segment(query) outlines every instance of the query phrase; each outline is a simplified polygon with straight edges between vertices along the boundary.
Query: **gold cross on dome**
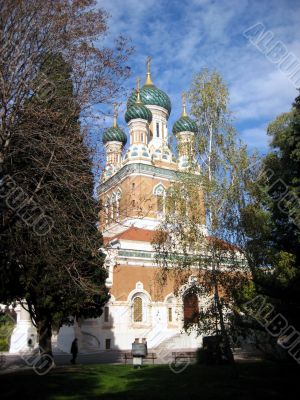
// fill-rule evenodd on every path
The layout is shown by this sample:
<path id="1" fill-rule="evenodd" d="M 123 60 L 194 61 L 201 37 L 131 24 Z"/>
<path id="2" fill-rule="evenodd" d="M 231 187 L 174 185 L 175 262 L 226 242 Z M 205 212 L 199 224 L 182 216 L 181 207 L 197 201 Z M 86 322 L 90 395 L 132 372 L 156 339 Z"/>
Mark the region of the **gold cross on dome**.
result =
<path id="1" fill-rule="evenodd" d="M 150 67 L 152 59 L 149 55 L 146 60 L 147 70 L 148 73 L 150 73 Z"/>
<path id="2" fill-rule="evenodd" d="M 146 60 L 147 72 L 147 76 L 145 85 L 149 85 L 153 86 L 153 83 L 151 79 L 151 75 L 150 66 L 152 59 L 149 55 Z"/>
<path id="3" fill-rule="evenodd" d="M 182 116 L 187 116 L 186 109 L 186 99 L 187 95 L 186 92 L 182 92 L 182 97 L 181 95 L 182 101 Z"/>
<path id="4" fill-rule="evenodd" d="M 114 108 L 114 114 L 113 127 L 116 127 L 117 126 L 117 122 L 118 108 L 118 103 L 115 103 L 113 104 Z"/>

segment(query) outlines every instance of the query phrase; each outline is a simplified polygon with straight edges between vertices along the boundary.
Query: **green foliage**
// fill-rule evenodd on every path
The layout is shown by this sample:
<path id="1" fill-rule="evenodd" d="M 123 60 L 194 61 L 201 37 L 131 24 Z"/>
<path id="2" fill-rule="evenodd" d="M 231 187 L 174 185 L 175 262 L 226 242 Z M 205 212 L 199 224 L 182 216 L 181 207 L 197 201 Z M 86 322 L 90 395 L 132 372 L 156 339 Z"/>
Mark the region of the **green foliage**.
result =
<path id="1" fill-rule="evenodd" d="M 300 95 L 295 100 L 290 112 L 279 115 L 268 127 L 268 133 L 271 137 L 271 145 L 272 151 L 265 157 L 257 180 L 251 191 L 254 200 L 249 208 L 244 211 L 245 230 L 248 237 L 247 248 L 257 291 L 265 295 L 270 303 L 288 319 L 289 323 L 295 325 L 299 330 L 300 324 L 299 316 L 300 306 L 300 201 Z"/>
<path id="2" fill-rule="evenodd" d="M 14 325 L 12 318 L 5 314 L 0 314 L 0 352 L 3 351 L 9 351 L 10 339 Z"/>
<path id="3" fill-rule="evenodd" d="M 45 100 L 38 92 L 23 108 L 18 130 L 10 142 L 10 153 L 4 166 L 6 174 L 12 176 L 17 185 L 28 195 L 25 207 L 29 207 L 33 200 L 54 223 L 45 235 L 39 235 L 4 203 L 1 249 L 1 276 L 0 297 L 3 302 L 25 299 L 33 322 L 37 325 L 40 335 L 45 331 L 69 321 L 69 316 L 98 317 L 102 312 L 102 306 L 109 297 L 105 286 L 106 272 L 102 266 L 104 257 L 99 250 L 103 239 L 96 226 L 99 207 L 93 196 L 93 182 L 91 152 L 85 143 L 86 137 L 80 128 L 79 117 L 79 107 L 74 96 L 70 68 L 65 62 L 62 56 L 55 54 L 44 65 L 40 75 L 55 86 L 54 95 Z"/>
<path id="4" fill-rule="evenodd" d="M 246 146 L 240 141 L 236 132 L 232 125 L 231 115 L 228 106 L 228 90 L 220 75 L 215 71 L 202 70 L 193 80 L 189 94 L 192 114 L 196 120 L 198 129 L 195 135 L 191 158 L 198 161 L 190 164 L 190 168 L 178 174 L 178 179 L 168 191 L 165 221 L 161 227 L 161 232 L 168 232 L 168 235 L 160 235 L 156 247 L 165 274 L 172 274 L 179 287 L 186 283 L 190 274 L 197 278 L 189 290 L 194 290 L 204 303 L 198 313 L 198 322 L 184 325 L 186 329 L 195 329 L 200 333 L 221 335 L 225 346 L 227 358 L 233 364 L 234 362 L 230 348 L 227 326 L 229 322 L 227 316 L 236 311 L 235 294 L 244 287 L 249 280 L 250 275 L 244 251 L 245 237 L 243 226 L 243 211 L 248 203 L 249 182 L 253 179 L 253 170 L 251 166 L 257 157 L 249 157 Z M 244 218 L 252 219 L 244 212 Z"/>

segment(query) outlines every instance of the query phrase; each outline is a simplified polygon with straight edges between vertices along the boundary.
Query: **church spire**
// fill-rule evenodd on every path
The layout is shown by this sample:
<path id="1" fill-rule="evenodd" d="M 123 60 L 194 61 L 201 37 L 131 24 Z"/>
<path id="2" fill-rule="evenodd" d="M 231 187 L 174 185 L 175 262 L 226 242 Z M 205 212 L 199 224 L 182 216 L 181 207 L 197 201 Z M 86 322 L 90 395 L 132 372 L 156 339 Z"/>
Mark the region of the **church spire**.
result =
<path id="1" fill-rule="evenodd" d="M 140 89 L 140 78 L 137 78 L 137 90 L 136 88 L 137 93 L 137 97 L 136 102 L 137 104 L 141 104 Z"/>
<path id="2" fill-rule="evenodd" d="M 182 96 L 182 113 L 181 117 L 187 117 L 186 106 L 186 92 L 183 92 L 181 98 Z"/>
<path id="3" fill-rule="evenodd" d="M 117 127 L 117 123 L 118 109 L 117 110 L 118 104 L 116 103 L 114 103 L 114 112 L 113 127 L 115 128 Z"/>
<path id="4" fill-rule="evenodd" d="M 154 85 L 151 79 L 151 74 L 150 67 L 151 61 L 151 57 L 148 56 L 146 60 L 147 70 L 147 76 L 146 80 L 145 85 L 151 86 L 155 86 Z"/>

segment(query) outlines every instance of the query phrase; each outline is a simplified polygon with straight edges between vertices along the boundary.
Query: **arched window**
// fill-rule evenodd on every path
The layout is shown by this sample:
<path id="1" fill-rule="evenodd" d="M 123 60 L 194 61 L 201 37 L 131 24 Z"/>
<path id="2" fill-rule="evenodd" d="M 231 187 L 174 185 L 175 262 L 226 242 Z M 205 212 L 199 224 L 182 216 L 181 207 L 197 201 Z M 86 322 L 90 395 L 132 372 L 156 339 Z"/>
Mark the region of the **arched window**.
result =
<path id="1" fill-rule="evenodd" d="M 198 322 L 199 312 L 198 296 L 194 293 L 187 293 L 184 297 L 183 301 L 184 305 L 184 322 L 185 324 L 194 323 Z"/>
<path id="2" fill-rule="evenodd" d="M 163 185 L 161 184 L 159 184 L 155 187 L 154 192 L 155 197 L 156 195 L 157 203 L 157 211 L 158 213 L 162 213 L 164 212 L 165 204 L 165 189 Z"/>
<path id="3" fill-rule="evenodd" d="M 143 302 L 141 297 L 135 297 L 133 303 L 133 321 L 136 322 L 142 322 L 143 320 Z"/>
<path id="4" fill-rule="evenodd" d="M 175 301 L 173 296 L 169 296 L 166 302 L 167 304 L 167 319 L 168 323 L 173 323 L 174 321 L 174 301 Z"/>

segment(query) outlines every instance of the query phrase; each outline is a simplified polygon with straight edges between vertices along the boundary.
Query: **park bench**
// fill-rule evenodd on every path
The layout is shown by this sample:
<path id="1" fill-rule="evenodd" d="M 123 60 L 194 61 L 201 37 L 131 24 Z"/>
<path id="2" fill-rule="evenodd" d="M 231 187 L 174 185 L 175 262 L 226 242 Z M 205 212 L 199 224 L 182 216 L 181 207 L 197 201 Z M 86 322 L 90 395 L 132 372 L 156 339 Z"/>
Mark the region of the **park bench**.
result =
<path id="1" fill-rule="evenodd" d="M 148 353 L 146 357 L 142 357 L 147 360 L 152 360 L 152 364 L 154 364 L 154 360 L 157 359 L 156 353 Z M 129 360 L 133 358 L 132 354 L 131 352 L 127 352 L 123 354 L 124 359 L 125 363 L 126 364 L 127 364 L 127 360 Z"/>
<path id="2" fill-rule="evenodd" d="M 197 356 L 196 353 L 197 352 L 172 352 L 172 355 L 176 364 L 177 360 L 190 360 L 194 359 L 195 360 Z"/>

